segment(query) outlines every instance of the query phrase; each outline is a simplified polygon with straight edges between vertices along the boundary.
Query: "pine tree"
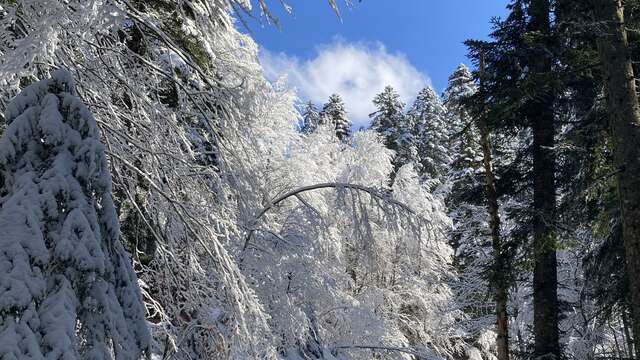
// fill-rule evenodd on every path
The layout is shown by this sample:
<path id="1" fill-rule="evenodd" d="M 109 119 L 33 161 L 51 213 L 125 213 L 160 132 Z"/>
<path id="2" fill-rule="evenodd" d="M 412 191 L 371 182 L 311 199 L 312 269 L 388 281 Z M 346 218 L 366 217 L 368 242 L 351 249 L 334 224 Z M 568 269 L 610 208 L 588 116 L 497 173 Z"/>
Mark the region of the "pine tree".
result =
<path id="1" fill-rule="evenodd" d="M 337 93 L 330 96 L 328 103 L 325 104 L 321 113 L 321 123 L 328 123 L 333 124 L 336 132 L 336 135 L 341 141 L 345 141 L 350 135 L 350 131 L 351 123 L 347 116 L 344 103 L 341 97 Z"/>
<path id="2" fill-rule="evenodd" d="M 451 161 L 447 147 L 449 142 L 449 133 L 446 116 L 446 111 L 439 97 L 431 87 L 425 87 L 418 95 L 408 114 L 414 126 L 413 135 L 417 150 L 420 157 L 421 166 L 423 175 L 434 180 L 442 180 L 441 177 L 445 175 L 445 168 Z"/>
<path id="3" fill-rule="evenodd" d="M 303 121 L 301 128 L 302 133 L 309 134 L 315 131 L 320 124 L 321 126 L 323 118 L 313 102 L 309 101 L 305 105 L 302 113 Z"/>
<path id="4" fill-rule="evenodd" d="M 372 121 L 371 125 L 374 130 L 381 135 L 387 148 L 393 150 L 396 154 L 393 160 L 394 168 L 393 177 L 400 167 L 406 164 L 413 163 L 417 167 L 420 165 L 418 160 L 417 153 L 414 142 L 413 130 L 413 126 L 410 118 L 406 116 L 404 112 L 405 104 L 400 100 L 400 96 L 391 86 L 387 86 L 383 91 L 374 98 L 373 103 L 377 109 L 374 113 L 370 114 Z"/>
<path id="5" fill-rule="evenodd" d="M 120 241 L 118 218 L 113 204 L 110 173 L 94 117 L 74 94 L 73 83 L 67 71 L 56 71 L 51 80 L 43 80 L 27 87 L 9 105 L 6 114 L 8 126 L 0 139 L 1 198 L 0 224 L 3 234 L 0 238 L 0 286 L 3 290 L 0 305 L 0 356 L 7 359 L 42 358 L 62 358 L 66 359 L 97 358 L 137 359 L 149 348 L 149 335 L 145 320 L 145 311 L 131 262 Z"/>

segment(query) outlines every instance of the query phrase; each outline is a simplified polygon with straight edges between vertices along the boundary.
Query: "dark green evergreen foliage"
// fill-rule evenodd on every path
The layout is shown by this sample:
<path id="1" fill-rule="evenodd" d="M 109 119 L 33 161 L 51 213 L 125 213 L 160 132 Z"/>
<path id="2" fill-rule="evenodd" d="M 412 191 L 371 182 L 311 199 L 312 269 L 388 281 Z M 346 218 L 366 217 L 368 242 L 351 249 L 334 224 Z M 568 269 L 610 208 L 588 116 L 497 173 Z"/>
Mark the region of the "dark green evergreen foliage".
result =
<path id="1" fill-rule="evenodd" d="M 588 296 L 596 300 L 602 310 L 596 314 L 602 322 L 628 313 L 628 280 L 623 266 L 624 256 L 621 234 L 621 223 L 615 181 L 616 169 L 612 167 L 611 139 L 609 135 L 603 81 L 600 67 L 595 33 L 598 29 L 589 11 L 590 1 L 553 0 L 553 25 L 547 34 L 531 31 L 530 1 L 516 0 L 509 5 L 510 13 L 505 20 L 495 20 L 491 41 L 467 41 L 471 57 L 478 67 L 481 57 L 487 66 L 482 80 L 485 87 L 466 103 L 473 116 L 485 115 L 493 133 L 500 134 L 495 152 L 499 177 L 498 188 L 500 195 L 524 204 L 532 204 L 532 164 L 533 158 L 529 118 L 534 117 L 539 110 L 540 99 L 552 98 L 557 141 L 553 149 L 557 164 L 555 175 L 558 198 L 557 217 L 552 224 L 558 237 L 557 248 L 581 247 L 590 250 L 583 260 Z M 515 274 L 529 271 L 533 254 L 530 242 L 530 231 L 535 215 L 531 207 L 507 209 L 511 221 L 518 226 L 510 232 L 510 239 L 520 255 L 513 269 Z M 533 73 L 531 60 L 544 55 L 554 59 L 549 73 Z M 625 2 L 626 21 L 631 24 L 638 24 L 638 1 Z M 632 26 L 628 31 L 633 60 L 640 58 L 637 35 Z M 586 230 L 589 235 L 586 241 L 581 232 Z M 475 80 L 480 80 L 480 73 L 474 73 Z M 515 148 L 509 144 L 519 144 Z"/>
<path id="2" fill-rule="evenodd" d="M 585 270 L 588 289 L 591 295 L 603 309 L 599 319 L 603 321 L 617 315 L 616 311 L 628 309 L 629 293 L 628 276 L 624 270 L 625 254 L 623 245 L 621 221 L 615 177 L 616 170 L 612 166 L 610 136 L 602 129 L 591 138 L 595 144 L 586 152 L 585 159 L 581 162 L 586 166 L 586 170 L 578 173 L 576 177 L 578 181 L 570 196 L 574 196 L 574 201 L 567 201 L 566 209 L 569 217 L 577 220 L 569 223 L 575 226 L 586 223 L 592 227 L 594 244 L 585 259 Z"/>
<path id="3" fill-rule="evenodd" d="M 150 188 L 149 181 L 139 174 L 130 173 L 129 175 L 137 179 L 136 190 L 130 193 L 125 189 L 120 186 L 116 186 L 114 192 L 116 199 L 121 199 L 117 204 L 120 214 L 121 224 L 121 230 L 127 249 L 132 255 L 136 261 L 144 265 L 148 265 L 154 258 L 158 246 L 156 236 L 159 233 L 154 220 L 149 213 L 147 200 Z M 135 165 L 139 167 L 143 166 L 141 161 L 137 160 Z"/>
<path id="4" fill-rule="evenodd" d="M 529 255 L 525 259 L 533 263 L 534 349 L 534 357 L 560 356 L 558 327 L 559 315 L 559 303 L 557 281 L 557 232 L 555 168 L 556 160 L 556 120 L 558 81 L 556 35 L 554 23 L 550 21 L 550 5 L 546 0 L 516 1 L 509 6 L 510 13 L 505 21 L 496 21 L 491 42 L 468 42 L 473 57 L 481 71 L 478 75 L 481 86 L 476 103 L 476 114 L 495 133 L 508 134 L 512 137 L 529 132 L 526 142 L 513 142 L 519 145 L 513 152 L 512 159 L 523 159 L 517 162 L 506 165 L 506 171 L 498 171 L 499 177 L 517 191 L 512 195 L 520 195 L 520 203 L 526 204 L 525 213 L 511 214 L 518 216 L 522 244 Z M 498 192 L 504 191 L 504 184 L 498 184 Z M 500 273 L 501 281 L 509 277 Z M 525 159 L 530 161 L 531 166 L 521 167 L 528 163 Z"/>
<path id="5" fill-rule="evenodd" d="M 580 1 L 558 1 L 556 12 L 560 20 L 558 30 L 564 41 L 560 52 L 564 75 L 562 79 L 564 88 L 560 113 L 564 128 L 563 137 L 564 145 L 559 150 L 559 175 L 558 182 L 564 195 L 559 205 L 566 235 L 571 237 L 572 229 L 583 227 L 591 228 L 595 245 L 585 259 L 585 269 L 588 289 L 605 311 L 600 314 L 603 321 L 614 315 L 616 310 L 628 306 L 628 280 L 622 266 L 624 262 L 624 251 L 621 234 L 621 224 L 615 180 L 616 171 L 613 167 L 612 152 L 603 90 L 603 82 L 594 34 L 591 30 L 595 30 L 587 3 Z M 634 13 L 633 7 L 629 7 L 629 15 Z"/>
<path id="6" fill-rule="evenodd" d="M 567 130 L 565 135 L 567 146 L 563 146 L 560 152 L 563 160 L 560 181 L 564 193 L 561 211 L 564 215 L 563 220 L 569 230 L 583 226 L 591 229 L 593 244 L 584 260 L 588 294 L 595 299 L 602 310 L 598 315 L 598 319 L 603 322 L 627 317 L 629 309 L 629 280 L 624 268 L 625 258 L 622 236 L 621 217 L 615 178 L 618 171 L 613 165 L 612 143 L 604 98 L 604 80 L 600 68 L 595 32 L 599 30 L 599 25 L 593 23 L 588 1 L 560 1 L 557 6 L 557 12 L 562 21 L 559 30 L 566 40 L 561 52 L 567 75 L 563 78 L 567 87 L 564 112 Z M 628 32 L 633 59 L 640 58 L 637 33 L 633 29 L 639 18 L 639 2 L 628 0 L 625 4 L 626 23 L 632 24 Z"/>
<path id="7" fill-rule="evenodd" d="M 533 49 L 532 38 L 527 32 L 528 18 L 526 11 L 526 1 L 517 0 L 508 5 L 509 15 L 505 20 L 495 19 L 491 41 L 466 41 L 470 51 L 469 55 L 478 69 L 482 57 L 485 64 L 485 70 L 481 78 L 483 85 L 477 94 L 468 100 L 467 105 L 473 117 L 485 116 L 492 133 L 499 134 L 494 141 L 494 149 L 497 164 L 496 169 L 499 181 L 497 185 L 500 196 L 510 196 L 523 203 L 531 202 L 531 177 L 532 159 L 529 126 L 527 122 L 527 101 L 535 97 L 537 91 L 532 84 L 533 80 L 527 77 L 527 59 Z M 511 234 L 529 234 L 531 212 L 526 209 L 515 210 L 511 213 L 516 223 L 524 228 Z M 473 76 L 480 82 L 480 74 L 476 71 Z M 525 243 L 525 238 L 519 239 Z"/>
<path id="8" fill-rule="evenodd" d="M 190 20 L 197 20 L 193 7 L 198 5 L 192 4 L 192 0 L 171 1 L 163 0 L 152 1 L 148 0 L 137 0 L 132 4 L 141 15 L 162 18 L 162 29 L 170 38 L 171 42 L 187 56 L 192 65 L 196 66 L 202 72 L 212 75 L 213 71 L 211 58 L 202 41 L 195 35 L 184 29 L 185 21 Z M 179 93 L 182 87 L 189 88 L 193 86 L 185 76 L 179 66 L 168 66 L 164 71 L 164 76 L 159 76 L 159 82 L 157 95 L 161 103 L 172 108 L 179 108 L 181 96 Z M 152 55 L 147 53 L 151 41 L 156 41 L 157 32 L 149 29 L 147 24 L 135 22 L 119 31 L 120 40 L 125 43 L 128 49 L 141 56 Z"/>

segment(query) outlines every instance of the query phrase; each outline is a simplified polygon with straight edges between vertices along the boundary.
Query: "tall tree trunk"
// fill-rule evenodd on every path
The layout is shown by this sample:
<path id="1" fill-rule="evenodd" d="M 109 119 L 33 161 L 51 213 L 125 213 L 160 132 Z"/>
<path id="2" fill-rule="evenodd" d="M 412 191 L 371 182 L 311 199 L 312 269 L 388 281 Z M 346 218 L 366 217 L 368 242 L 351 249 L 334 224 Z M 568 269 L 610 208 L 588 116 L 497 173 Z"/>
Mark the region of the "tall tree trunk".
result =
<path id="1" fill-rule="evenodd" d="M 493 269 L 491 273 L 491 285 L 494 291 L 494 298 L 496 305 L 496 318 L 497 336 L 496 343 L 498 360 L 509 360 L 509 348 L 508 315 L 507 311 L 508 293 L 507 270 L 504 247 L 501 236 L 498 196 L 496 188 L 496 180 L 493 168 L 492 153 L 490 133 L 486 117 L 486 111 L 483 111 L 477 122 L 480 133 L 480 142 L 483 154 L 483 165 L 485 173 L 485 187 L 488 211 L 490 218 L 490 231 L 492 239 L 492 245 L 494 261 Z M 483 82 L 485 66 L 484 56 L 481 52 L 480 59 L 480 91 L 483 91 Z"/>
<path id="2" fill-rule="evenodd" d="M 557 269 L 555 224 L 556 214 L 555 160 L 554 145 L 555 140 L 554 115 L 554 92 L 550 84 L 552 77 L 552 60 L 549 55 L 548 40 L 551 30 L 549 0 L 532 0 L 529 7 L 530 20 L 529 31 L 541 37 L 529 60 L 531 74 L 529 79 L 533 81 L 534 93 L 528 103 L 527 115 L 532 127 L 533 137 L 533 205 L 534 274 L 533 285 L 535 357 L 547 359 L 560 359 L 560 353 L 558 323 L 559 315 L 557 288 Z"/>
<path id="3" fill-rule="evenodd" d="M 629 51 L 624 16 L 624 8 L 621 0 L 597 0 L 593 1 L 596 18 L 599 20 L 597 32 L 600 36 L 598 40 L 598 48 L 604 73 L 607 92 L 608 110 L 614 149 L 614 164 L 617 170 L 617 183 L 622 221 L 622 228 L 626 259 L 626 265 L 630 284 L 633 334 L 636 352 L 640 349 L 640 184 L 640 113 L 633 69 Z"/>
<path id="4" fill-rule="evenodd" d="M 631 333 L 629 330 L 629 322 L 627 319 L 627 310 L 623 309 L 622 310 L 622 326 L 624 330 L 624 336 L 625 340 L 627 343 L 627 357 L 631 359 L 636 359 L 632 356 L 634 356 L 633 347 L 634 349 L 633 342 L 633 338 L 631 337 Z"/>
<path id="5" fill-rule="evenodd" d="M 622 316 L 623 328 L 628 351 L 627 352 L 627 357 L 630 358 L 634 358 L 634 349 L 633 338 L 632 338 L 629 330 L 629 326 L 627 318 L 627 310 L 623 308 L 622 311 Z"/>

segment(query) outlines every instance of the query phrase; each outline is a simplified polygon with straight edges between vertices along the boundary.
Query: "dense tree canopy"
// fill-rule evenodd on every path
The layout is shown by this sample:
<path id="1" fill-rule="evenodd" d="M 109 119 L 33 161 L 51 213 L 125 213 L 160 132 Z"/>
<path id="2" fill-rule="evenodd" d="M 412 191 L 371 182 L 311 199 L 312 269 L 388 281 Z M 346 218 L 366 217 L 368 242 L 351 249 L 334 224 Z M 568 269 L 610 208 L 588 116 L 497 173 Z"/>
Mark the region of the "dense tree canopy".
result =
<path id="1" fill-rule="evenodd" d="M 98 1 L 18 0 L 0 2 L 0 107 L 3 111 L 0 141 L 0 359 L 304 359 L 343 360 L 634 359 L 640 349 L 640 176 L 640 115 L 636 90 L 638 3 L 634 1 L 512 0 L 506 18 L 494 20 L 489 40 L 467 42 L 473 71 L 463 64 L 455 68 L 442 95 L 427 85 L 408 102 L 391 86 L 375 90 L 370 128 L 352 131 L 348 104 L 336 93 L 320 105 L 300 98 L 281 82 L 266 81 L 255 41 L 239 28 L 252 17 L 251 5 L 268 21 L 278 23 L 269 8 L 276 5 L 262 0 Z"/>

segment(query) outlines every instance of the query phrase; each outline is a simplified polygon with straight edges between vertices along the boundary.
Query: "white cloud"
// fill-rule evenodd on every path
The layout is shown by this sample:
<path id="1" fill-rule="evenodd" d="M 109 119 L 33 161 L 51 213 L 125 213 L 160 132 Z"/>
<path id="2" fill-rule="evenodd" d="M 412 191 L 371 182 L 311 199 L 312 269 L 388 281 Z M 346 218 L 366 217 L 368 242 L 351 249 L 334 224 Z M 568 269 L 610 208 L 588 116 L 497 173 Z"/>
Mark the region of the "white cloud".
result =
<path id="1" fill-rule="evenodd" d="M 348 43 L 342 40 L 335 40 L 332 44 L 316 47 L 316 55 L 314 59 L 304 60 L 283 53 L 275 54 L 263 48 L 260 52 L 260 58 L 267 78 L 273 81 L 285 75 L 287 83 L 298 90 L 299 97 L 303 100 L 310 100 L 319 105 L 324 104 L 332 93 L 338 93 L 343 97 L 350 117 L 356 127 L 368 125 L 369 120 L 368 115 L 375 110 L 371 100 L 389 84 L 396 89 L 405 103 L 410 102 L 422 88 L 430 82 L 428 78 L 414 67 L 402 53 L 389 53 L 382 44 Z"/>

